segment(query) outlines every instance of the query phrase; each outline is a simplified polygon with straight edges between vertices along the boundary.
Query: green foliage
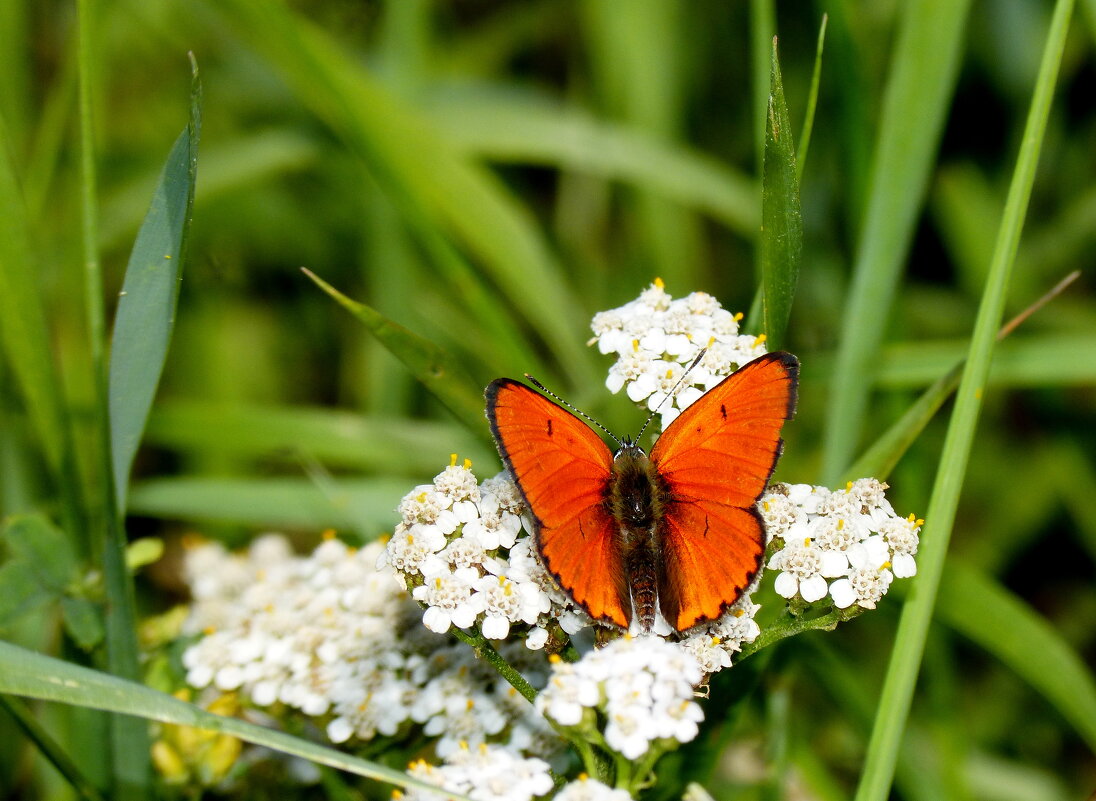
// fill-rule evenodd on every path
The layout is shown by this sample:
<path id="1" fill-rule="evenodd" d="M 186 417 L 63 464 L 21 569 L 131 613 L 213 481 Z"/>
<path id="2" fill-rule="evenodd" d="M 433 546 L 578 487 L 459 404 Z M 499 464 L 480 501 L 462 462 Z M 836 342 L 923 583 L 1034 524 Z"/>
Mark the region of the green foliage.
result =
<path id="1" fill-rule="evenodd" d="M 67 14 L 23 0 L 0 9 L 0 621 L 2 690 L 191 725 L 224 726 L 193 706 L 101 673 L 137 674 L 133 619 L 106 624 L 135 594 L 125 541 L 151 536 L 165 545 L 141 557 L 134 607 L 155 615 L 177 601 L 177 555 L 184 530 L 241 544 L 262 528 L 288 529 L 305 545 L 330 526 L 357 543 L 392 530 L 398 498 L 460 454 L 484 477 L 499 468 L 483 416 L 482 388 L 494 376 L 530 373 L 620 434 L 638 430 L 643 414 L 604 390 L 604 360 L 584 344 L 591 314 L 629 300 L 659 274 L 676 297 L 698 289 L 743 312 L 764 283 L 764 330 L 803 362 L 798 408 L 777 479 L 831 483 L 870 474 L 889 480 L 895 507 L 927 517 L 921 576 L 911 582 L 897 660 L 905 664 L 900 688 L 884 680 L 902 599 L 888 595 L 878 611 L 824 632 L 787 638 L 729 672 L 742 685 L 714 685 L 704 731 L 649 795 L 666 798 L 694 779 L 719 798 L 777 797 L 791 775 L 818 798 L 852 798 L 869 748 L 863 733 L 878 714 L 887 735 L 874 748 L 871 797 L 894 797 L 1067 800 L 1091 792 L 1096 541 L 1095 322 L 1091 280 L 1080 279 L 989 351 L 1001 314 L 1027 308 L 1065 274 L 1096 259 L 1096 108 L 1092 100 L 1096 6 L 1087 0 L 1073 27 L 1040 0 L 688 4 L 596 2 L 468 3 L 223 0 L 80 3 L 81 48 Z M 107 717 L 53 704 L 0 711 L 0 795 L 57 798 L 68 785 L 85 797 L 143 794 L 143 746 L 106 759 Z M 191 96 L 190 48 L 202 64 L 206 89 L 200 181 L 194 182 L 197 117 L 172 147 Z M 270 743 L 366 776 L 378 766 L 274 734 Z M 1038 155 L 1024 125 L 1036 87 L 1047 129 Z M 1064 53 L 1059 78 L 1037 77 L 1049 30 Z M 733 767 L 760 754 L 773 756 L 764 789 Z M 374 790 L 328 773 L 330 797 Z M 177 676 L 162 652 L 153 663 L 163 687 Z M 24 770 L 37 752 L 62 772 Z M 146 720 L 132 719 L 128 741 L 144 743 Z M 113 502 L 132 517 L 113 521 Z"/>

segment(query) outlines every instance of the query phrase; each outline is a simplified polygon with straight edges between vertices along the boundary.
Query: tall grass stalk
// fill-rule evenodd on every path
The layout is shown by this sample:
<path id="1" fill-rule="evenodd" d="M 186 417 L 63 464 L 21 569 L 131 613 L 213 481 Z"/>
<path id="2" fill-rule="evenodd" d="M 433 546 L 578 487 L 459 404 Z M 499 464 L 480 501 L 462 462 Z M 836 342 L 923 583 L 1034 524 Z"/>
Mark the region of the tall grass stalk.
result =
<path id="1" fill-rule="evenodd" d="M 1002 317 L 1011 273 L 1030 196 L 1073 7 L 1073 0 L 1058 0 L 1049 31 L 1025 129 L 969 351 L 928 508 L 919 561 L 918 586 L 905 605 L 893 649 L 855 801 L 881 801 L 888 796 L 918 674 L 977 423 L 997 333 Z"/>

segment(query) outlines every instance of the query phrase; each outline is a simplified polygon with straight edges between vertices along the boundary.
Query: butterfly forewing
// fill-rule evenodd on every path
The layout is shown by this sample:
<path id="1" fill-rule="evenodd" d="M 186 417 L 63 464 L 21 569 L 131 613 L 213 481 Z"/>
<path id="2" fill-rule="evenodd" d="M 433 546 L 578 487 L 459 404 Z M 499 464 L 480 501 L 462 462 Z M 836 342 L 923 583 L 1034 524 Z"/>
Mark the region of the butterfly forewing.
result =
<path id="1" fill-rule="evenodd" d="M 668 622 L 679 631 L 718 616 L 741 595 L 758 571 L 764 546 L 764 528 L 754 507 L 771 476 L 781 450 L 780 430 L 785 420 L 794 414 L 798 368 L 796 357 L 786 353 L 771 353 L 750 362 L 697 400 L 672 423 L 657 441 L 650 456 L 668 495 L 660 532 L 664 562 L 659 589 L 660 607 Z"/>
<path id="2" fill-rule="evenodd" d="M 610 480 L 613 457 L 607 446 L 585 423 L 565 409 L 521 383 L 500 378 L 489 385 L 486 392 L 488 417 L 502 458 L 513 475 L 535 519 L 537 549 L 545 565 L 563 589 L 593 617 L 627 627 L 631 611 L 615 523 L 605 507 L 606 489 Z"/>

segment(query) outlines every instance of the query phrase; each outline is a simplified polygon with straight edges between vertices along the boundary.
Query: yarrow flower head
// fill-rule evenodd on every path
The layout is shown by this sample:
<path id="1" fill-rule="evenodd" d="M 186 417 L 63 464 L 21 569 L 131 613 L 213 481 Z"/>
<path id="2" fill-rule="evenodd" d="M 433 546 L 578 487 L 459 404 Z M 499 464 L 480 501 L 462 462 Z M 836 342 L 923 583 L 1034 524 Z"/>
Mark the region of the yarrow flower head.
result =
<path id="1" fill-rule="evenodd" d="M 906 578 L 915 574 L 919 530 L 924 521 L 912 516 L 900 518 L 885 497 L 886 484 L 870 478 L 848 483 L 845 489 L 833 491 L 821 486 L 776 484 L 760 499 L 758 507 L 765 521 L 768 536 L 778 547 L 769 560 L 768 567 L 780 571 L 775 580 L 775 590 L 783 597 L 813 603 L 829 595 L 834 605 L 843 609 L 854 605 L 872 610 L 886 592 L 895 577 Z"/>
<path id="2" fill-rule="evenodd" d="M 489 639 L 506 639 L 518 627 L 528 649 L 542 649 L 548 642 L 548 626 L 560 621 L 573 633 L 592 622 L 559 590 L 534 553 L 529 537 L 532 527 L 522 495 L 506 471 L 478 484 L 469 463 L 458 466 L 454 455 L 452 464 L 436 477 L 433 484 L 416 487 L 400 503 L 401 520 L 377 562 L 378 568 L 391 568 L 424 608 L 423 624 L 432 631 L 445 634 L 452 626 L 464 630 L 476 626 Z"/>
<path id="3" fill-rule="evenodd" d="M 617 355 L 617 360 L 610 369 L 606 384 L 613 394 L 625 389 L 630 400 L 644 403 L 650 411 L 658 410 L 663 429 L 706 391 L 740 367 L 765 353 L 765 337 L 739 333 L 741 316 L 725 310 L 714 297 L 701 291 L 676 300 L 668 294 L 661 280 L 657 280 L 637 298 L 618 308 L 598 313 L 590 324 L 595 335 L 589 344 L 597 344 L 601 353 Z M 702 360 L 688 372 L 685 383 L 681 382 L 687 367 L 704 348 Z"/>
<path id="4" fill-rule="evenodd" d="M 627 759 L 634 760 L 653 750 L 663 752 L 695 738 L 703 713 L 693 698 L 693 687 L 702 680 L 703 672 L 697 660 L 680 647 L 654 636 L 619 638 L 600 649 L 589 652 L 578 663 L 566 663 L 555 656 L 551 676 L 546 687 L 537 697 L 536 708 L 562 727 L 596 728 L 599 716 L 606 721 L 603 736 L 608 747 Z"/>
<path id="5" fill-rule="evenodd" d="M 443 765 L 435 766 L 421 759 L 413 762 L 406 772 L 413 777 L 447 791 L 462 794 L 478 801 L 528 801 L 547 794 L 554 786 L 547 762 L 534 758 L 523 758 L 506 749 L 497 746 L 483 745 L 473 748 L 466 743 L 446 757 Z M 394 793 L 394 798 L 400 798 L 404 801 L 435 801 L 440 797 L 436 792 L 416 789 Z"/>
<path id="6" fill-rule="evenodd" d="M 462 644 L 447 642 L 421 627 L 422 610 L 387 570 L 375 567 L 387 547 L 378 542 L 356 550 L 331 537 L 306 556 L 296 556 L 283 536 L 267 535 L 256 539 L 245 554 L 232 554 L 216 543 L 191 544 L 184 564 L 194 599 L 184 631 L 203 635 L 183 655 L 189 685 L 215 694 L 234 692 L 257 708 L 296 710 L 311 718 L 333 743 L 406 735 L 433 737 L 434 750 L 440 757 L 456 751 L 462 742 L 474 746 L 490 741 L 511 747 L 515 754 L 527 746 L 548 754 L 562 745 L 529 703 Z M 451 586 L 439 589 L 435 581 L 414 589 L 434 591 L 427 613 L 463 621 L 465 597 L 475 597 L 480 571 L 466 566 L 452 571 Z M 503 651 L 508 661 L 535 679 L 538 674 L 525 648 L 516 644 Z M 466 486 L 453 498 L 472 497 L 477 486 Z"/>

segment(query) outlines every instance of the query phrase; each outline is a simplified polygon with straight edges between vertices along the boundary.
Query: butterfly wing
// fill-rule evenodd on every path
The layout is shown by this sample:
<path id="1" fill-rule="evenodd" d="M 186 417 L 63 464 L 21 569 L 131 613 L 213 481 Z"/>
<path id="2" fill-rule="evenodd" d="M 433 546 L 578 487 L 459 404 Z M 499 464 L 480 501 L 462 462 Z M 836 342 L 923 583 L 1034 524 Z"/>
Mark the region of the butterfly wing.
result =
<path id="1" fill-rule="evenodd" d="M 486 388 L 487 415 L 502 459 L 512 473 L 534 517 L 536 546 L 544 564 L 562 588 L 594 618 L 626 627 L 632 614 L 615 523 L 604 505 L 613 459 L 610 450 L 595 432 L 578 417 L 523 384 L 509 379 L 496 379 Z"/>
<path id="2" fill-rule="evenodd" d="M 681 413 L 657 440 L 650 456 L 669 494 L 660 529 L 663 562 L 659 585 L 659 604 L 664 617 L 678 631 L 718 618 L 740 595 L 758 572 L 765 542 L 763 523 L 754 506 L 769 481 L 782 448 L 781 427 L 794 414 L 799 361 L 790 353 L 774 352 L 755 359 L 721 382 Z"/>

